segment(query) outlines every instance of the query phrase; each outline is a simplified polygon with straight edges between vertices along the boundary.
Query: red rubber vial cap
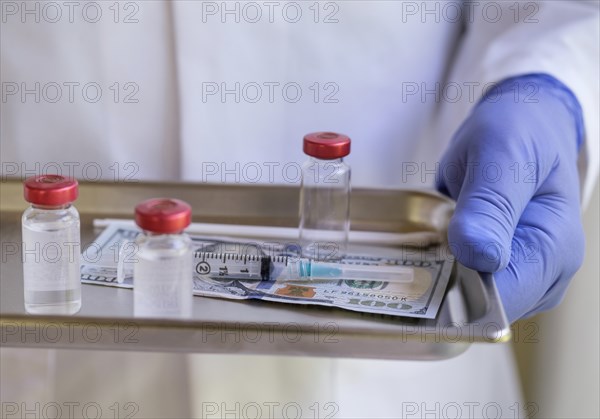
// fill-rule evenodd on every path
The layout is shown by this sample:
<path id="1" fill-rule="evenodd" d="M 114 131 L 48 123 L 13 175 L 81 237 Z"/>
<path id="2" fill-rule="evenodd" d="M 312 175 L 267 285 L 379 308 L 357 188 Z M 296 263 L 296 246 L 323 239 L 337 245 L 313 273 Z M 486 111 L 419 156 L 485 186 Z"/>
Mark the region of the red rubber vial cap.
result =
<path id="1" fill-rule="evenodd" d="M 135 207 L 135 221 L 138 226 L 144 230 L 156 233 L 170 234 L 180 232 L 190 225 L 191 219 L 191 209 L 190 205 L 183 201 L 175 199 L 161 198 L 147 200 L 142 202 Z"/>
<path id="2" fill-rule="evenodd" d="M 303 142 L 303 152 L 310 156 L 321 159 L 330 160 L 345 157 L 350 153 L 350 147 L 351 141 L 349 137 L 345 135 L 331 132 L 318 132 L 305 135 Z"/>
<path id="3" fill-rule="evenodd" d="M 24 183 L 24 197 L 26 201 L 35 205 L 50 206 L 63 206 L 76 200 L 78 196 L 78 183 L 76 179 L 70 177 L 66 177 L 58 175 L 40 175 L 27 178 Z"/>

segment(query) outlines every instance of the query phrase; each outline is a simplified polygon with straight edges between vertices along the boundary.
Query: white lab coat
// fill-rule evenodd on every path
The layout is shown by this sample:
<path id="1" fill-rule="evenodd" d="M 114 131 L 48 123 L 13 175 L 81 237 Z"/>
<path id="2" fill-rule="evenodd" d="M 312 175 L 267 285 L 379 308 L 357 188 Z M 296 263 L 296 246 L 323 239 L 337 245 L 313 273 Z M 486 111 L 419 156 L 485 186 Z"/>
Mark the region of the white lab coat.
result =
<path id="1" fill-rule="evenodd" d="M 56 16 L 41 6 L 39 24 L 21 10 L 3 12 L 2 47 L 2 174 L 42 169 L 51 161 L 83 178 L 135 178 L 211 182 L 298 182 L 294 169 L 302 160 L 301 135 L 318 129 L 347 133 L 353 140 L 350 157 L 354 185 L 380 188 L 431 187 L 436 165 L 451 136 L 488 84 L 519 73 L 548 72 L 573 89 L 584 109 L 586 147 L 580 164 L 587 198 L 598 170 L 598 4 L 594 2 L 475 2 L 462 11 L 465 27 L 456 16 L 456 2 L 302 2 L 259 3 L 237 2 L 154 2 L 121 3 L 118 17 L 108 3 L 101 3 L 102 18 L 91 24 L 74 10 L 73 21 L 48 22 Z M 247 401 L 300 402 L 305 416 L 311 416 L 310 404 L 336 402 L 338 417 L 423 417 L 429 410 L 459 403 L 466 413 L 470 403 L 499 403 L 504 416 L 515 416 L 510 407 L 522 401 L 509 346 L 475 346 L 455 360 L 439 362 L 404 362 L 327 359 L 189 356 L 190 404 L 198 416 L 208 406 L 202 402 L 231 403 Z M 135 356 L 127 355 L 132 370 L 140 371 L 140 392 L 151 393 L 153 370 L 138 364 Z M 87 354 L 70 353 L 70 360 L 87 360 L 81 375 L 100 367 Z M 65 398 L 77 390 L 65 378 L 56 389 Z M 81 91 L 90 82 L 102 88 L 102 97 L 95 102 L 95 90 Z M 418 164 L 419 173 L 407 177 L 406 164 Z M 57 101 L 53 82 L 62 85 L 62 97 Z M 139 398 L 129 385 L 119 393 Z M 175 416 L 187 411 L 166 405 Z M 163 363 L 181 361 L 165 355 Z M 258 7 L 263 17 L 254 24 Z M 87 9 L 88 21 L 97 16 Z M 97 354 L 98 360 L 113 355 Z"/>

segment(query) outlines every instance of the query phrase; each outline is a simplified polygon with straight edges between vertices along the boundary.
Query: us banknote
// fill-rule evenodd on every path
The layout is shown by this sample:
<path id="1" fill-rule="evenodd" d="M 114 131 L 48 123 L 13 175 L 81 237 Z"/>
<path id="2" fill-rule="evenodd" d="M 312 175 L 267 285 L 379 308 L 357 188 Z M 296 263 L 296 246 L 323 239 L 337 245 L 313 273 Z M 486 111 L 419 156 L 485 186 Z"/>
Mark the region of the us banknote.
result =
<path id="1" fill-rule="evenodd" d="M 451 275 L 453 258 L 435 253 L 430 257 L 415 257 L 389 258 L 366 253 L 357 254 L 349 253 L 339 263 L 370 265 L 398 265 L 414 269 L 413 281 L 401 283 L 367 280 L 343 280 L 311 282 L 274 280 L 265 281 L 226 279 L 199 274 L 199 259 L 194 262 L 194 295 L 232 299 L 254 299 L 292 304 L 329 306 L 353 311 L 420 318 L 435 318 L 443 299 Z M 97 238 L 83 250 L 81 278 L 83 283 L 125 288 L 133 288 L 133 266 L 136 262 L 136 248 L 135 239 L 140 231 L 132 227 L 116 223 L 105 228 Z M 298 256 L 298 244 L 272 241 L 263 242 L 225 237 L 209 237 L 190 234 L 196 252 L 214 252 L 230 254 L 249 254 L 265 256 Z M 120 259 L 123 274 L 123 282 L 117 282 L 117 268 Z"/>

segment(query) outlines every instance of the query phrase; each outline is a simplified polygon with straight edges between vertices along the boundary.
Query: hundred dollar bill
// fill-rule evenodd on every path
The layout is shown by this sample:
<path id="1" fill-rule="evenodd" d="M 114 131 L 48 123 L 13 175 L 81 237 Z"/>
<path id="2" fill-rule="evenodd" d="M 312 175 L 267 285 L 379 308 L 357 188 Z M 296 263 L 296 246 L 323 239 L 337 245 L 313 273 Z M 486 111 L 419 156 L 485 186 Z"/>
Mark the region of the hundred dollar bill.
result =
<path id="1" fill-rule="evenodd" d="M 340 263 L 371 265 L 399 265 L 414 268 L 414 280 L 406 283 L 392 283 L 381 281 L 338 280 L 317 282 L 263 281 L 212 278 L 198 274 L 199 268 L 194 271 L 194 295 L 234 299 L 255 299 L 292 304 L 319 305 L 361 312 L 420 318 L 435 318 L 441 304 L 452 271 L 453 259 L 448 257 L 410 258 L 397 259 L 366 254 L 348 254 Z M 133 288 L 133 267 L 136 255 L 135 239 L 141 231 L 135 228 L 116 223 L 108 226 L 82 253 L 82 266 L 81 277 L 83 283 L 126 288 Z M 246 239 L 233 239 L 229 237 L 209 237 L 190 234 L 196 252 L 208 252 L 261 255 L 268 256 L 298 256 L 298 247 L 296 243 L 262 242 L 253 242 Z M 117 267 L 120 260 L 123 265 L 124 281 L 117 283 Z"/>

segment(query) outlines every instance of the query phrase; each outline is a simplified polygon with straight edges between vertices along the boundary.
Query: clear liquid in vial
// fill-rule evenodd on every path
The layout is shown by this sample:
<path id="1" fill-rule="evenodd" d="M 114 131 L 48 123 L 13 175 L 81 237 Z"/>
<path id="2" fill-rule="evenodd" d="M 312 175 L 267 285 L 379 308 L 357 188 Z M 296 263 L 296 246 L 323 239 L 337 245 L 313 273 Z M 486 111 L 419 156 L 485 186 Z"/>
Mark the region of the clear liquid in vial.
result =
<path id="1" fill-rule="evenodd" d="M 141 244 L 134 265 L 134 312 L 136 317 L 185 318 L 190 318 L 192 314 L 193 293 L 192 262 L 193 257 L 188 239 L 181 240 L 166 236 L 158 236 L 148 240 L 155 242 L 155 247 L 150 243 Z"/>
<path id="2" fill-rule="evenodd" d="M 23 221 L 22 240 L 25 308 L 27 312 L 35 314 L 59 314 L 66 315 L 73 314 L 79 311 L 81 307 L 80 250 L 80 231 L 78 219 L 63 220 L 50 220 L 42 223 L 39 219 L 34 222 Z"/>

